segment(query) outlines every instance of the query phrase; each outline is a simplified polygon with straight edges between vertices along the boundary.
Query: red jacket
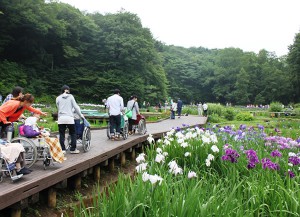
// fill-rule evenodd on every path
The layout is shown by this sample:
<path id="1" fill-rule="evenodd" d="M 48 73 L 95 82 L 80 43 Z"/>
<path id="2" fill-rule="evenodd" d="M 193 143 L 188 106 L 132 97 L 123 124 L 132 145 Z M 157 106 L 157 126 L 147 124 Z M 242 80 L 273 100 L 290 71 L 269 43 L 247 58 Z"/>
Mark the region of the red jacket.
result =
<path id="1" fill-rule="evenodd" d="M 17 100 L 9 100 L 1 106 L 0 107 L 0 122 L 4 123 L 5 124 L 8 122 L 13 122 L 18 120 L 19 118 L 23 113 L 25 109 L 35 113 L 42 114 L 42 111 L 32 108 L 34 107 L 28 106 L 30 107 L 24 106 L 19 110 L 16 113 L 16 111 L 19 107 L 21 102 Z"/>

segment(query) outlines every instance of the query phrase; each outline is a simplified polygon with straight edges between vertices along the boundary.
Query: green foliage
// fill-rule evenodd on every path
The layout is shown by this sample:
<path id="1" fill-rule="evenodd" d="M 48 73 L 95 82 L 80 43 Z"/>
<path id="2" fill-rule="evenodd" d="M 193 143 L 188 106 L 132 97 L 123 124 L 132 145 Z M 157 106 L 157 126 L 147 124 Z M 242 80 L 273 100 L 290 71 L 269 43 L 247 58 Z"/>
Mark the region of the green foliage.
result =
<path id="1" fill-rule="evenodd" d="M 293 96 L 293 101 L 295 102 L 299 102 L 300 100 L 300 54 L 299 56 L 300 48 L 300 33 L 298 33 L 295 35 L 294 42 L 289 48 L 289 52 L 287 58 L 287 62 L 289 65 L 289 69 L 291 73 L 290 79 L 291 79 L 292 86 L 290 88 L 294 91 L 292 92 L 291 92 Z"/>
<path id="2" fill-rule="evenodd" d="M 0 84 L 1 94 L 6 94 L 11 93 L 12 89 L 16 86 L 20 86 L 25 87 L 27 83 L 27 76 L 23 68 L 18 65 L 18 64 L 14 62 L 10 62 L 6 60 L 2 61 L 0 61 L 0 78 L 1 76 Z"/>
<path id="3" fill-rule="evenodd" d="M 222 116 L 223 114 L 224 106 L 223 106 L 220 104 L 208 103 L 208 111 L 209 115 L 213 114 L 217 114 L 218 116 Z"/>
<path id="4" fill-rule="evenodd" d="M 211 123 L 219 123 L 223 121 L 223 120 L 218 114 L 214 113 L 212 115 L 211 113 L 208 117 L 208 120 L 207 121 Z"/>
<path id="5" fill-rule="evenodd" d="M 236 120 L 241 121 L 253 121 L 254 119 L 253 115 L 251 113 L 247 112 L 241 112 L 236 115 Z"/>
<path id="6" fill-rule="evenodd" d="M 272 102 L 270 105 L 269 111 L 272 112 L 282 112 L 283 108 L 282 107 L 282 103 L 278 102 Z"/>
<path id="7" fill-rule="evenodd" d="M 233 108 L 225 108 L 224 110 L 224 114 L 223 114 L 225 118 L 225 119 L 230 121 L 234 120 L 235 116 L 235 112 L 236 113 Z"/>
<path id="8" fill-rule="evenodd" d="M 91 14 L 83 13 L 70 5 L 54 1 L 34 0 L 19 1 L 13 0 L 2 0 L 0 6 L 1 17 L 0 22 L 0 71 L 1 79 L 0 84 L 1 94 L 10 92 L 13 86 L 18 85 L 24 87 L 26 92 L 32 93 L 36 96 L 57 96 L 60 92 L 60 87 L 64 84 L 68 84 L 77 100 L 99 103 L 103 99 L 111 95 L 113 89 L 119 88 L 125 101 L 133 94 L 138 94 L 140 100 L 156 104 L 160 101 L 165 101 L 167 96 L 174 98 L 181 98 L 185 104 L 204 102 L 218 102 L 224 104 L 229 102 L 235 105 L 255 104 L 268 104 L 272 101 L 278 101 L 287 104 L 291 102 L 299 102 L 299 63 L 300 35 L 296 35 L 294 43 L 287 58 L 278 58 L 271 52 L 262 49 L 258 54 L 251 52 L 243 52 L 240 48 L 210 49 L 200 47 L 186 48 L 166 45 L 154 39 L 152 34 L 148 28 L 144 28 L 140 19 L 137 15 L 122 10 L 115 14 Z M 222 113 L 209 110 L 219 115 Z"/>

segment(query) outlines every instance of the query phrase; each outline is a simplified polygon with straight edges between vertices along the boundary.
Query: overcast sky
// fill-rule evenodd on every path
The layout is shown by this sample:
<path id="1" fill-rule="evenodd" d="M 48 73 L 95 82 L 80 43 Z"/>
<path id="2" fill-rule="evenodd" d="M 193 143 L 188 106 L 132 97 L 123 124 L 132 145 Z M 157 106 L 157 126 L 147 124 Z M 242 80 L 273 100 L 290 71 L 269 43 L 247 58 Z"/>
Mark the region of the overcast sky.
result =
<path id="1" fill-rule="evenodd" d="M 252 51 L 256 53 L 261 49 L 265 49 L 271 52 L 275 52 L 278 57 L 288 53 L 288 46 L 293 44 L 295 34 L 300 32 L 300 0 L 59 0 L 78 8 L 82 11 L 94 12 L 98 12 L 102 14 L 111 13 L 116 13 L 122 9 L 138 15 L 142 22 L 143 26 L 150 29 L 155 39 L 163 42 L 168 45 L 172 45 L 187 47 L 203 47 L 211 49 L 231 47 L 240 48 L 245 51 Z"/>

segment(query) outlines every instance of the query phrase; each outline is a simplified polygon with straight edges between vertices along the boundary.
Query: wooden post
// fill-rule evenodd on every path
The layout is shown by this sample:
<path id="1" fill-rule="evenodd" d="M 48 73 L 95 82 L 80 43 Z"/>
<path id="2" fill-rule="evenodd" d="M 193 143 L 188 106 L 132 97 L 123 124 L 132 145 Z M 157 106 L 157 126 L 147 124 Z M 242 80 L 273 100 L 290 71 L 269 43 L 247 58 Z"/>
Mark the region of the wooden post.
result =
<path id="1" fill-rule="evenodd" d="M 52 187 L 48 189 L 48 207 L 53 208 L 57 207 L 56 206 L 57 201 L 56 200 L 56 189 Z"/>
<path id="2" fill-rule="evenodd" d="M 126 156 L 124 152 L 121 152 L 121 156 L 120 163 L 121 161 L 121 166 L 124 166 L 126 163 Z"/>
<path id="3" fill-rule="evenodd" d="M 112 158 L 110 158 L 108 164 L 110 173 L 111 172 L 115 171 L 114 170 L 114 159 Z"/>
<path id="4" fill-rule="evenodd" d="M 94 174 L 93 172 L 94 176 L 94 180 L 99 182 L 100 180 L 100 174 L 101 170 L 99 165 L 95 165 L 97 166 L 94 166 Z"/>
<path id="5" fill-rule="evenodd" d="M 11 212 L 11 217 L 21 217 L 22 216 L 21 213 L 21 209 L 12 209 Z"/>
<path id="6" fill-rule="evenodd" d="M 81 176 L 80 175 L 76 175 L 74 181 L 74 188 L 77 190 L 81 189 Z"/>
<path id="7" fill-rule="evenodd" d="M 136 158 L 136 153 L 135 148 L 133 148 L 131 154 L 131 160 L 133 160 L 133 162 Z"/>

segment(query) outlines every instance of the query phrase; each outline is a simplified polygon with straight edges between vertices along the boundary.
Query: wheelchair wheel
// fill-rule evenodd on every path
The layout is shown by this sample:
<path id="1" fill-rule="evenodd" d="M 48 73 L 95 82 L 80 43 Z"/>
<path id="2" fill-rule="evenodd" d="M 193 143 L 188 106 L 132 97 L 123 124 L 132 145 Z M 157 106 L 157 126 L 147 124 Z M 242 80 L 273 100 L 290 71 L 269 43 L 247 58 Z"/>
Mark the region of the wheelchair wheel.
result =
<path id="1" fill-rule="evenodd" d="M 128 121 L 125 121 L 124 124 L 124 126 L 122 130 L 122 136 L 125 141 L 128 137 L 129 128 L 129 124 Z"/>
<path id="2" fill-rule="evenodd" d="M 36 162 L 37 158 L 37 148 L 35 144 L 30 140 L 26 138 L 20 137 L 16 137 L 11 140 L 11 143 L 21 143 L 23 146 L 25 150 L 25 165 L 29 168 Z"/>
<path id="3" fill-rule="evenodd" d="M 144 134 L 147 132 L 145 119 L 141 119 L 138 124 L 138 133 L 143 135 Z"/>
<path id="4" fill-rule="evenodd" d="M 88 152 L 90 150 L 91 142 L 91 132 L 89 127 L 85 127 L 83 132 L 82 139 L 82 143 L 84 152 Z"/>
<path id="5" fill-rule="evenodd" d="M 107 135 L 108 139 L 111 139 L 110 127 L 110 123 L 108 121 L 107 126 Z"/>
<path id="6" fill-rule="evenodd" d="M 2 167 L 2 158 L 0 158 L 0 182 L 4 181 L 3 180 L 3 176 Z"/>
<path id="7" fill-rule="evenodd" d="M 45 160 L 44 158 L 43 165 L 45 171 L 50 164 L 51 162 L 51 159 L 47 158 Z"/>
<path id="8" fill-rule="evenodd" d="M 66 140 L 68 141 L 65 141 L 65 146 L 66 150 L 70 150 L 69 149 L 71 146 L 71 137 L 72 136 L 68 135 Z"/>

